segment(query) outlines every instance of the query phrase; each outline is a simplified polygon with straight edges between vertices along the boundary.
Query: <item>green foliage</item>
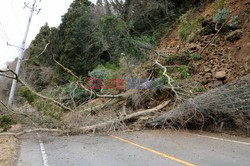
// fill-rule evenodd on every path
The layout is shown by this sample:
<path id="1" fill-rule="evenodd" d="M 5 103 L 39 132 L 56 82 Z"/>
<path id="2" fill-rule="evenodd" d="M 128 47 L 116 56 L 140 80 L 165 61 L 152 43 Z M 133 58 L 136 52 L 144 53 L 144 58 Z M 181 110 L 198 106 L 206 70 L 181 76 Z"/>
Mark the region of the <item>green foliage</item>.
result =
<path id="1" fill-rule="evenodd" d="M 188 79 L 190 76 L 190 72 L 188 66 L 182 65 L 178 67 L 177 70 L 180 74 L 181 76 L 181 78 L 186 79 Z"/>
<path id="2" fill-rule="evenodd" d="M 180 52 L 178 55 L 172 56 L 167 56 L 165 57 L 165 61 L 169 63 L 169 65 L 188 65 L 189 63 L 190 62 L 194 60 L 198 60 L 202 59 L 202 56 L 196 53 L 191 53 L 187 51 L 182 51 L 184 52 Z"/>
<path id="3" fill-rule="evenodd" d="M 149 44 L 152 46 L 156 46 L 157 42 L 157 40 L 155 36 L 151 35 L 140 35 L 142 36 L 135 37 L 133 38 L 137 41 L 138 41 Z"/>
<path id="4" fill-rule="evenodd" d="M 31 104 L 35 101 L 36 97 L 36 95 L 31 92 L 27 87 L 23 86 L 19 88 L 19 94 L 22 98 L 23 97 Z"/>
<path id="5" fill-rule="evenodd" d="M 79 105 L 81 103 L 86 100 L 89 96 L 89 93 L 85 91 L 81 88 L 79 86 L 76 81 L 71 81 L 73 82 L 56 87 L 55 90 L 53 90 L 51 95 L 54 96 L 60 96 L 61 100 L 61 102 L 65 103 L 67 105 L 72 105 L 76 104 L 75 106 Z"/>
<path id="6" fill-rule="evenodd" d="M 63 113 L 62 109 L 54 104 L 54 103 L 49 102 L 41 99 L 42 100 L 36 100 L 33 104 L 36 108 L 40 115 L 38 121 L 37 119 L 37 123 L 38 123 L 42 126 L 50 128 L 55 128 L 60 127 L 60 123 L 62 119 Z"/>
<path id="7" fill-rule="evenodd" d="M 180 17 L 180 25 L 178 31 L 179 36 L 182 41 L 188 41 L 192 40 L 192 37 L 195 37 L 191 35 L 194 34 L 194 35 L 199 32 L 200 29 L 201 31 L 202 25 L 202 19 L 204 18 L 199 18 L 192 20 L 190 18 L 192 12 L 190 9 L 189 11 Z"/>
<path id="8" fill-rule="evenodd" d="M 77 75 L 83 78 L 87 76 L 95 77 L 103 79 L 125 76 L 129 74 L 127 64 L 124 60 L 129 61 L 134 61 L 140 63 L 147 58 L 145 48 L 153 48 L 157 45 L 157 41 L 167 32 L 168 32 L 179 17 L 199 1 L 194 0 L 170 0 L 167 5 L 162 1 L 132 1 L 128 15 L 129 20 L 124 20 L 123 14 L 123 10 L 113 7 L 114 13 L 110 11 L 107 15 L 98 13 L 94 5 L 88 0 L 74 0 L 66 14 L 62 18 L 62 22 L 58 28 L 52 28 L 45 24 L 41 29 L 29 48 L 30 54 L 30 59 L 27 63 L 37 67 L 37 77 L 43 78 L 42 71 L 44 71 L 42 67 L 49 67 L 55 72 L 51 72 L 53 76 L 48 80 L 60 86 L 61 93 L 59 93 L 67 99 L 61 100 L 70 105 L 72 96 L 75 103 L 86 100 L 86 94 L 73 82 L 77 81 L 71 76 L 60 68 L 55 65 L 52 59 L 52 55 L 55 55 L 56 60 L 66 67 L 73 71 Z M 184 41 L 190 41 L 199 30 L 202 19 L 198 18 L 194 20 L 191 19 L 191 10 L 181 17 L 181 25 L 179 31 L 180 38 Z M 172 59 L 173 63 L 177 62 L 182 65 L 186 65 L 192 60 L 196 60 L 200 58 L 198 55 L 192 54 L 184 55 L 184 54 Z M 34 102 L 33 94 L 26 90 L 20 92 L 30 103 Z M 44 53 L 40 55 L 47 43 L 50 43 Z M 116 7 L 119 7 L 117 1 L 113 1 L 110 5 L 114 5 L 116 2 Z M 46 84 L 42 83 L 42 89 L 46 86 L 55 84 Z M 186 78 L 184 69 L 180 69 L 184 74 L 182 75 Z M 123 59 L 123 65 L 115 65 L 122 61 Z"/>
<path id="9" fill-rule="evenodd" d="M 52 52 L 57 48 L 55 48 L 57 43 L 56 44 L 57 33 L 57 29 L 55 28 L 50 28 L 47 23 L 42 27 L 41 27 L 40 31 L 36 37 L 35 40 L 33 40 L 29 48 L 29 50 L 30 56 L 28 61 L 26 62 L 29 64 L 48 66 L 53 66 L 53 64 L 52 55 L 56 52 Z"/>
<path id="10" fill-rule="evenodd" d="M 93 71 L 89 72 L 89 76 L 91 77 L 95 77 L 97 79 L 102 79 L 105 83 L 107 79 L 113 79 L 117 78 L 117 76 L 121 77 L 121 70 L 120 72 L 121 68 L 119 65 L 110 63 L 107 63 L 103 65 L 98 65 Z"/>
<path id="11" fill-rule="evenodd" d="M 99 40 L 99 44 L 102 48 L 102 52 L 107 52 L 110 54 L 109 59 L 112 63 L 117 63 L 122 53 L 132 57 L 141 57 L 143 54 L 140 49 L 135 44 L 135 39 L 131 36 L 129 32 L 132 27 L 132 26 L 131 22 L 127 23 L 120 19 L 114 16 L 106 16 L 102 18 L 101 18 L 98 24 L 97 37 Z"/>
<path id="12" fill-rule="evenodd" d="M 95 24 L 92 20 L 93 16 L 91 9 L 91 3 L 87 0 L 77 0 L 72 3 L 67 13 L 62 17 L 62 22 L 59 27 L 58 36 L 58 41 L 59 39 L 58 46 L 58 57 L 56 57 L 63 65 L 71 70 L 78 75 L 87 75 L 88 71 L 92 70 L 97 64 L 99 54 L 98 52 L 100 49 L 96 42 L 95 35 L 94 36 L 95 30 Z"/>
<path id="13" fill-rule="evenodd" d="M 53 103 L 46 101 L 42 99 L 38 99 L 40 100 L 36 100 L 33 105 L 38 109 L 36 110 L 44 114 L 45 115 L 57 120 L 60 120 L 62 116 L 63 111 L 62 110 L 59 106 L 57 106 Z"/>
<path id="14" fill-rule="evenodd" d="M 215 26 L 216 25 L 212 20 L 204 19 L 202 23 L 203 28 L 202 29 L 199 34 L 202 36 L 209 35 L 213 33 L 216 33 Z"/>
<path id="15" fill-rule="evenodd" d="M 232 18 L 228 24 L 228 25 L 232 30 L 236 30 L 238 28 L 240 21 L 240 20 L 239 16 L 236 16 L 232 17 Z"/>
<path id="16" fill-rule="evenodd" d="M 0 115 L 0 130 L 1 128 L 4 132 L 5 131 L 11 127 L 11 125 L 13 125 L 17 123 L 16 119 L 10 115 Z"/>
<path id="17" fill-rule="evenodd" d="M 161 24 L 165 22 L 166 18 L 165 13 L 164 15 L 164 10 L 163 6 L 159 6 L 158 8 L 155 8 L 149 11 L 143 15 L 139 15 L 139 16 L 135 18 L 134 23 L 134 31 L 138 33 L 152 33 L 156 28 L 157 27 Z"/>
<path id="18" fill-rule="evenodd" d="M 101 69 L 103 67 L 108 70 L 114 70 L 114 71 L 118 69 L 119 69 L 120 66 L 118 64 L 114 64 L 107 62 L 106 64 L 102 65 L 101 64 Z M 98 67 L 97 66 L 97 68 L 98 68 Z"/>
<path id="19" fill-rule="evenodd" d="M 187 55 L 193 60 L 201 60 L 202 58 L 203 57 L 199 54 L 195 53 Z"/>
<path id="20" fill-rule="evenodd" d="M 96 78 L 97 79 L 103 79 L 101 80 L 106 81 L 108 73 L 106 69 L 103 67 L 102 68 L 98 68 L 93 70 L 94 71 L 89 72 L 89 76 L 92 77 Z"/>
<path id="21" fill-rule="evenodd" d="M 218 10 L 213 18 L 213 22 L 219 24 L 220 24 L 224 23 L 228 16 L 229 12 L 227 8 L 224 7 Z"/>

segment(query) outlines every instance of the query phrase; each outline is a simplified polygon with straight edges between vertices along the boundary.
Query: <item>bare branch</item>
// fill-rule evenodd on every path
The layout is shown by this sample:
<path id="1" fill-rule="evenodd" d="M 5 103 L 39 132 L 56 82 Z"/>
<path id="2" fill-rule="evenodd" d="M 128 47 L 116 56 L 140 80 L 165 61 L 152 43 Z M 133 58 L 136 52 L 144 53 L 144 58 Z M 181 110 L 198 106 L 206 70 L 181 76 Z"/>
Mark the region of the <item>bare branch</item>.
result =
<path id="1" fill-rule="evenodd" d="M 34 90 L 27 84 L 19 78 L 18 77 L 16 73 L 12 70 L 8 69 L 10 70 L 2 71 L 4 70 L 0 70 L 0 75 L 3 76 L 7 77 L 8 78 L 14 79 L 21 83 L 23 85 L 34 94 L 39 97 L 45 100 L 53 102 L 53 103 L 67 111 L 73 111 L 72 109 L 55 100 L 46 96 L 41 95 L 43 94 L 38 93 Z M 14 77 L 4 74 L 1 74 L 1 72 L 3 73 L 10 72 L 14 74 Z"/>
<path id="2" fill-rule="evenodd" d="M 172 84 L 173 80 L 167 73 L 167 71 L 166 67 L 165 67 L 162 65 L 157 61 L 156 60 L 155 64 L 162 68 L 164 70 L 163 74 L 166 78 L 167 76 L 168 83 L 171 88 L 171 89 L 175 94 L 177 98 L 179 97 L 177 92 Z"/>
<path id="3" fill-rule="evenodd" d="M 41 56 L 47 49 L 47 47 L 48 47 L 50 43 L 47 43 L 44 49 L 37 57 L 37 58 Z"/>
<path id="4" fill-rule="evenodd" d="M 94 131 L 97 129 L 102 129 L 110 125 L 111 125 L 123 122 L 130 119 L 139 117 L 140 116 L 146 115 L 151 113 L 156 112 L 164 108 L 171 103 L 169 102 L 171 101 L 166 101 L 161 104 L 157 106 L 154 108 L 133 113 L 122 118 L 120 118 L 106 122 L 97 124 L 96 125 L 81 127 L 77 130 L 73 131 L 68 130 L 52 129 L 41 128 L 30 130 L 26 130 L 19 133 L 4 133 L 0 134 L 0 136 L 13 136 L 18 137 L 23 135 L 27 133 L 40 132 L 54 132 L 63 134 L 67 134 L 72 132 L 87 133 L 93 131 Z"/>

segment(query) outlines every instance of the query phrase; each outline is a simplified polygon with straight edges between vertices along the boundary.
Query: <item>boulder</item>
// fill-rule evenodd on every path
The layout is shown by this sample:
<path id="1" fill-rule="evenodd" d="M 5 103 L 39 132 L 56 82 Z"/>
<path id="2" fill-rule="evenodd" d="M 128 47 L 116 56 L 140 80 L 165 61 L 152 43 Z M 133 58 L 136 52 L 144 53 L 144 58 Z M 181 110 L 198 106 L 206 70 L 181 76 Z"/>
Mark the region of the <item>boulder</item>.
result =
<path id="1" fill-rule="evenodd" d="M 198 44 L 192 43 L 190 45 L 189 43 L 188 49 L 193 51 L 194 50 L 200 49 L 200 46 L 196 45 Z"/>
<path id="2" fill-rule="evenodd" d="M 219 71 L 215 73 L 215 78 L 218 79 L 224 79 L 226 76 L 226 72 L 224 71 Z"/>

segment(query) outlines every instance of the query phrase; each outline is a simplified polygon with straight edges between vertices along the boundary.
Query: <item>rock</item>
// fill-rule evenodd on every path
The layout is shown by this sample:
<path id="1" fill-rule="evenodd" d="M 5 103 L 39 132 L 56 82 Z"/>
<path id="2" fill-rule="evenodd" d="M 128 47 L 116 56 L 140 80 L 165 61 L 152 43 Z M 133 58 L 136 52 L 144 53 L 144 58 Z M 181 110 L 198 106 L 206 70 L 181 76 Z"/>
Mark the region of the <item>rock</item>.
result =
<path id="1" fill-rule="evenodd" d="M 204 71 L 206 72 L 210 72 L 211 70 L 211 68 L 206 67 Z"/>
<path id="2" fill-rule="evenodd" d="M 197 50 L 198 49 L 198 45 L 193 43 L 191 43 L 190 45 L 189 43 L 188 49 L 191 50 Z"/>
<path id="3" fill-rule="evenodd" d="M 222 79 L 226 77 L 226 72 L 224 71 L 220 71 L 215 73 L 215 78 L 220 79 Z"/>
<path id="4" fill-rule="evenodd" d="M 204 77 L 207 79 L 211 79 L 212 78 L 212 74 L 210 73 L 206 73 Z"/>
<path id="5" fill-rule="evenodd" d="M 242 30 L 236 30 L 232 32 L 227 35 L 226 38 L 227 41 L 234 42 L 240 39 L 243 33 Z"/>

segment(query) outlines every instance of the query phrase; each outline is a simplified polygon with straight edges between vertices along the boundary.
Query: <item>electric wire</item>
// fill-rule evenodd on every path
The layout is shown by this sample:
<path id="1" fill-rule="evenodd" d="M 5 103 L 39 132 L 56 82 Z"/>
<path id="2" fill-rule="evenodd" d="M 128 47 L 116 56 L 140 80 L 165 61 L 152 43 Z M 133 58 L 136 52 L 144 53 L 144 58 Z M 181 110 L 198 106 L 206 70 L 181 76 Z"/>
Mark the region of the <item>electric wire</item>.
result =
<path id="1" fill-rule="evenodd" d="M 22 35 L 21 28 L 19 27 L 21 27 L 20 24 L 20 23 L 17 16 L 17 12 L 16 11 L 12 0 L 10 0 L 11 5 L 13 12 L 15 16 L 16 22 L 17 22 L 18 30 L 21 37 Z"/>
<path id="2" fill-rule="evenodd" d="M 8 36 L 1 22 L 0 23 L 0 27 L 2 34 L 1 32 L 4 42 L 5 43 L 10 43 L 9 37 Z M 16 51 L 16 49 L 15 51 L 13 47 L 8 47 L 8 49 L 12 51 L 12 55 L 14 52 L 15 56 L 19 56 L 18 55 Z"/>

